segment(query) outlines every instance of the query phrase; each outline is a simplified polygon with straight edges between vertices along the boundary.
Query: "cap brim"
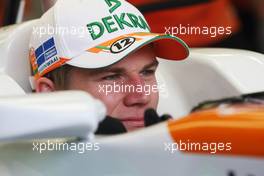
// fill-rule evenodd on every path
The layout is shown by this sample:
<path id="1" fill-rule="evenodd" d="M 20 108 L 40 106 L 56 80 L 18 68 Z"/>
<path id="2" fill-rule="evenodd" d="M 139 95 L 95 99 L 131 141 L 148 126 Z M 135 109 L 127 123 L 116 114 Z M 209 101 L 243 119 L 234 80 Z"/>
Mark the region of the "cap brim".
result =
<path id="1" fill-rule="evenodd" d="M 134 52 L 140 48 L 149 44 L 152 43 L 154 44 L 155 52 L 156 56 L 163 59 L 174 60 L 182 60 L 188 57 L 189 53 L 188 46 L 180 39 L 174 36 L 169 35 L 165 34 L 151 33 L 141 32 L 139 33 L 135 33 L 124 35 L 118 37 L 105 42 L 92 48 L 88 49 L 79 56 L 75 57 L 65 63 L 73 66 L 83 68 L 100 68 L 108 66 L 113 64 L 121 60 L 131 53 Z"/>

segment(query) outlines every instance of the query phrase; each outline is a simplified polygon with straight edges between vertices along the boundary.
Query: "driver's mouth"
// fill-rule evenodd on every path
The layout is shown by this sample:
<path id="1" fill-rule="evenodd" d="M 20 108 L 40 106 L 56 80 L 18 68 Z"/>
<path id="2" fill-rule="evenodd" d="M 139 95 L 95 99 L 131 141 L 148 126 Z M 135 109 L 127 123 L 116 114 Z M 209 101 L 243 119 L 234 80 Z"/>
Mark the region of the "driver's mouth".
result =
<path id="1" fill-rule="evenodd" d="M 121 119 L 121 121 L 124 125 L 126 127 L 127 131 L 131 131 L 136 129 L 143 128 L 145 126 L 144 119 L 143 117 L 127 117 L 129 118 L 125 118 Z"/>

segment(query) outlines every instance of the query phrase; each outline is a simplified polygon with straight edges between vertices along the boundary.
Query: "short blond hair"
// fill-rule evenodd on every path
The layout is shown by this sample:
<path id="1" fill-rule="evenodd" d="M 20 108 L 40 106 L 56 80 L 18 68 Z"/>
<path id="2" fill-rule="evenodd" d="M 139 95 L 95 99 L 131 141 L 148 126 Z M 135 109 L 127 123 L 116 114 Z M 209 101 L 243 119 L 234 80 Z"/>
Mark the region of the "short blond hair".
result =
<path id="1" fill-rule="evenodd" d="M 45 75 L 43 76 L 51 80 L 55 85 L 55 89 L 58 90 L 64 90 L 68 89 L 68 81 L 70 69 L 71 71 L 73 67 L 69 65 L 64 65 L 60 67 L 59 67 Z"/>

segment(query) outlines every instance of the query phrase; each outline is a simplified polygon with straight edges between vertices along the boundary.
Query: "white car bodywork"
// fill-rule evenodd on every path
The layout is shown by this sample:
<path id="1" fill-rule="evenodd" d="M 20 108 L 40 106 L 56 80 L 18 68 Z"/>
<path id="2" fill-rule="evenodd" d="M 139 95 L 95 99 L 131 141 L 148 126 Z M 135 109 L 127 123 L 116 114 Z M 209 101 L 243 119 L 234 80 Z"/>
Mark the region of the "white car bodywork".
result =
<path id="1" fill-rule="evenodd" d="M 0 30 L 0 138 L 0 174 L 4 176 L 19 175 L 23 176 L 62 175 L 86 175 L 115 176 L 158 175 L 201 176 L 209 175 L 220 176 L 236 175 L 241 176 L 262 176 L 264 172 L 264 159 L 260 158 L 240 156 L 228 156 L 192 154 L 185 154 L 178 151 L 174 153 L 165 150 L 165 144 L 173 141 L 167 130 L 167 124 L 163 123 L 134 132 L 115 136 L 92 136 L 98 125 L 105 115 L 105 108 L 100 102 L 84 92 L 59 92 L 51 94 L 33 95 L 29 81 L 30 71 L 28 56 L 28 43 L 34 20 L 17 26 L 13 26 Z M 181 62 L 173 62 L 159 59 L 160 64 L 157 74 L 159 84 L 165 86 L 165 91 L 161 93 L 158 110 L 160 114 L 167 113 L 172 114 L 174 118 L 179 118 L 189 113 L 192 107 L 203 101 L 216 99 L 250 93 L 264 91 L 264 82 L 261 78 L 264 73 L 264 55 L 244 50 L 206 48 L 202 49 L 192 49 L 188 59 Z M 100 145 L 100 151 L 87 151 L 81 154 L 75 151 L 46 151 L 41 154 L 33 149 L 33 143 L 37 139 L 53 139 L 68 137 L 75 138 L 79 137 L 87 138 L 79 143 L 92 141 Z"/>

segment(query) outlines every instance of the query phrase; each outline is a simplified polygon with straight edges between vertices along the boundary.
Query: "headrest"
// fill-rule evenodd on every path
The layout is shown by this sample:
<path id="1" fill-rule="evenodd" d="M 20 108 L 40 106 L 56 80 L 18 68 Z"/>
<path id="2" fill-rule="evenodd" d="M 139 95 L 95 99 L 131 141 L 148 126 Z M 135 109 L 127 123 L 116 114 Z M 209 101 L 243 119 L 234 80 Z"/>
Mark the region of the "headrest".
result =
<path id="1" fill-rule="evenodd" d="M 0 74 L 5 75 L 9 77 L 15 82 L 27 93 L 31 92 L 31 87 L 29 81 L 29 77 L 31 72 L 29 63 L 28 54 L 29 39 L 33 28 L 33 26 L 36 20 L 31 21 L 27 22 L 21 24 L 5 27 L 0 30 Z"/>

